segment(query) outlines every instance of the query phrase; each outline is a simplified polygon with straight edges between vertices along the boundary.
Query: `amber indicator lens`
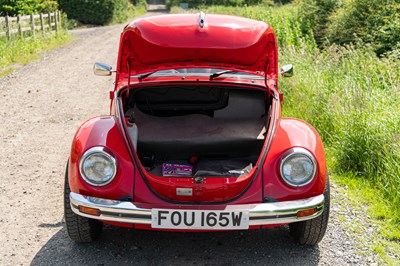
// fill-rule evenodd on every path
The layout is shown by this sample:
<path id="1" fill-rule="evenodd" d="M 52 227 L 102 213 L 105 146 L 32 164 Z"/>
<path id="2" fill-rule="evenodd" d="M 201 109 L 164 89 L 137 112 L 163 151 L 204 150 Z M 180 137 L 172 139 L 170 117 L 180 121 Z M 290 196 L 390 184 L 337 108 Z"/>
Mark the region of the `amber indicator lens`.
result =
<path id="1" fill-rule="evenodd" d="M 297 217 L 300 217 L 298 218 L 302 217 L 309 216 L 315 213 L 316 213 L 316 208 L 311 208 L 313 209 L 309 209 L 300 211 L 297 212 Z"/>
<path id="2" fill-rule="evenodd" d="M 79 211 L 83 213 L 96 216 L 100 216 L 100 210 L 98 209 L 82 206 L 79 206 Z"/>

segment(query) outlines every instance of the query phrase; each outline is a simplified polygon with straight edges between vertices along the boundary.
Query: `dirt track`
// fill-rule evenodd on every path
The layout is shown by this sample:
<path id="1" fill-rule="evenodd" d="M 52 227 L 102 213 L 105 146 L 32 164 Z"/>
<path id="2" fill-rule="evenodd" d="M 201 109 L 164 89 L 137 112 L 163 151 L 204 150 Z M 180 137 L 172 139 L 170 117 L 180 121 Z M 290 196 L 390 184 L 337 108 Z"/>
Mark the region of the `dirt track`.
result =
<path id="1" fill-rule="evenodd" d="M 317 247 L 305 247 L 295 244 L 289 235 L 287 228 L 272 229 L 260 231 L 219 233 L 165 233 L 129 230 L 106 227 L 100 241 L 90 245 L 77 245 L 68 238 L 63 220 L 63 181 L 65 167 L 73 134 L 81 123 L 92 116 L 108 113 L 109 104 L 108 93 L 112 86 L 112 77 L 95 77 L 92 73 L 92 64 L 97 61 L 115 65 L 118 45 L 119 34 L 123 25 L 73 31 L 78 38 L 70 45 L 45 54 L 43 59 L 32 63 L 5 77 L 0 79 L 0 96 L 2 100 L 0 107 L 0 136 L 2 144 L 0 148 L 0 265 L 74 265 L 147 264 L 178 265 L 196 264 L 221 265 L 264 264 L 281 265 L 312 265 L 369 264 L 376 260 L 372 257 L 366 258 L 358 255 L 359 249 L 337 219 L 337 209 L 334 208 L 326 237 Z M 333 187 L 333 202 L 338 201 L 339 197 Z"/>

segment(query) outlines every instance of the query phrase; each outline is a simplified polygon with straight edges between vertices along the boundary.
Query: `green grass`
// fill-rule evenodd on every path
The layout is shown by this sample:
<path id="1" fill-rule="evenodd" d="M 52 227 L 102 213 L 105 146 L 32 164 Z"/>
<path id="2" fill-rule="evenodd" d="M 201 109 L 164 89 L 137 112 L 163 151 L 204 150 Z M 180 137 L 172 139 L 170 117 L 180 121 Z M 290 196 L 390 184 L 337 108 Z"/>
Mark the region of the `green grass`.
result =
<path id="1" fill-rule="evenodd" d="M 400 62 L 394 58 L 377 58 L 372 46 L 364 45 L 362 49 L 351 46 L 328 46 L 321 50 L 317 48 L 312 31 L 302 29 L 298 6 L 292 4 L 279 7 L 258 6 L 237 8 L 233 7 L 213 6 L 207 8 L 206 12 L 229 14 L 247 17 L 267 22 L 275 29 L 279 44 L 280 65 L 291 63 L 295 65 L 295 76 L 289 79 L 280 79 L 279 88 L 284 94 L 283 115 L 303 119 L 315 127 L 323 139 L 333 181 L 348 189 L 340 191 L 349 194 L 349 198 L 354 206 L 367 206 L 367 211 L 373 221 L 379 228 L 374 244 L 370 247 L 388 263 L 394 263 L 388 254 L 399 254 L 400 228 Z M 360 231 L 362 227 L 358 226 L 353 228 Z M 171 11 L 178 12 L 178 8 Z"/>
<path id="2" fill-rule="evenodd" d="M 359 212 L 367 213 L 368 216 L 357 219 L 350 218 L 343 215 L 339 215 L 338 219 L 343 223 L 352 236 L 356 240 L 364 255 L 368 256 L 370 250 L 379 256 L 383 261 L 389 265 L 398 265 L 400 262 L 398 257 L 400 248 L 399 236 L 400 230 L 398 224 L 391 217 L 391 212 L 390 203 L 386 202 L 380 191 L 371 186 L 370 182 L 356 178 L 354 174 L 347 173 L 339 175 L 335 174 L 331 176 L 340 193 L 340 203 L 336 201 L 336 205 L 346 202 L 355 210 Z M 374 230 L 372 234 L 368 230 L 370 225 Z M 369 251 L 363 249 L 367 247 Z"/>
<path id="3" fill-rule="evenodd" d="M 292 79 L 280 79 L 280 89 L 284 94 L 283 115 L 301 118 L 313 125 L 321 135 L 325 145 L 333 181 L 345 187 L 341 192 L 347 193 L 352 205 L 364 207 L 372 219 L 364 223 L 374 222 L 380 230 L 374 233 L 373 241 L 367 246 L 389 264 L 397 263 L 390 254 L 399 256 L 400 228 L 400 202 L 398 189 L 400 185 L 400 81 L 399 62 L 377 58 L 372 50 L 367 47 L 362 50 L 346 47 L 331 46 L 322 51 L 315 49 L 310 51 L 310 47 L 285 46 L 280 51 L 280 64 L 293 63 L 295 66 L 295 75 Z M 359 235 L 369 234 L 361 230 L 362 226 L 352 226 L 360 242 L 366 241 Z"/>
<path id="4" fill-rule="evenodd" d="M 72 36 L 67 33 L 63 31 L 57 34 L 46 34 L 44 38 L 41 34 L 36 34 L 36 38 L 28 37 L 30 38 L 24 38 L 14 37 L 9 41 L 5 38 L 0 38 L 0 76 L 8 74 L 12 71 L 13 67 L 11 66 L 18 64 L 26 64 L 33 60 L 39 59 L 39 53 L 53 49 L 62 45 L 68 44 L 73 38 Z"/>
<path id="5" fill-rule="evenodd" d="M 323 138 L 325 145 L 333 150 L 332 156 L 335 160 L 331 171 L 338 173 L 354 173 L 353 178 L 368 182 L 375 190 L 379 188 L 379 193 L 392 208 L 393 220 L 400 225 L 400 201 L 398 189 L 400 185 L 400 73 L 399 63 L 377 58 L 372 50 L 357 50 L 350 47 L 332 47 L 322 52 L 316 50 L 312 53 L 305 52 L 303 48 L 283 48 L 280 53 L 282 64 L 292 62 L 296 67 L 296 77 L 292 79 L 281 79 L 280 87 L 285 94 L 284 115 L 302 118 L 314 126 Z"/>

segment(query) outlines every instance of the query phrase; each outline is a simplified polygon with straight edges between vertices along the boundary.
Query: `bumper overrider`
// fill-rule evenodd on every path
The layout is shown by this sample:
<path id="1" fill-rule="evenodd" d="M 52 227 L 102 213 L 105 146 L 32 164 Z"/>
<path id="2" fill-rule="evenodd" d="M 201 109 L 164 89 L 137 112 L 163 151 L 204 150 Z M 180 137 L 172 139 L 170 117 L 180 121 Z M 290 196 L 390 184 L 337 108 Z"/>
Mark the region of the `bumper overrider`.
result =
<path id="1" fill-rule="evenodd" d="M 248 212 L 249 220 L 247 225 L 251 226 L 278 224 L 283 224 L 312 219 L 317 217 L 323 212 L 324 206 L 324 194 L 309 198 L 298 200 L 268 203 L 236 205 L 226 205 L 222 210 L 239 210 Z M 86 196 L 71 192 L 70 197 L 71 207 L 74 213 L 81 216 L 99 220 L 117 222 L 136 224 L 141 224 L 152 225 L 152 208 L 141 208 L 131 202 L 104 199 Z M 204 205 L 200 208 L 199 206 L 184 206 L 184 210 L 215 210 L 212 205 L 209 207 Z M 167 208 L 172 210 L 172 207 Z"/>

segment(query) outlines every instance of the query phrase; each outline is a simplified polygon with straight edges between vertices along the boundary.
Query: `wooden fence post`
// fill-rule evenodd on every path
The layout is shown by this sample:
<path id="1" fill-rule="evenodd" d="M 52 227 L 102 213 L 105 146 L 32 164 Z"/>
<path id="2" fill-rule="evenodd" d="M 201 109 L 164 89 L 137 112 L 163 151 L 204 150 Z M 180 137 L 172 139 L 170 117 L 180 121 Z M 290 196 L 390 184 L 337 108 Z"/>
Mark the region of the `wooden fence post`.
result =
<path id="1" fill-rule="evenodd" d="M 51 14 L 52 13 L 48 12 L 48 18 L 49 30 L 51 31 L 52 30 L 51 21 Z"/>
<path id="2" fill-rule="evenodd" d="M 61 13 L 59 10 L 57 10 L 59 25 L 60 29 L 62 29 Z"/>
<path id="3" fill-rule="evenodd" d="M 32 38 L 36 38 L 37 31 L 41 30 L 43 36 L 47 35 L 46 34 L 46 28 L 48 27 L 50 31 L 54 31 L 58 34 L 62 29 L 61 13 L 59 10 L 45 14 L 18 15 L 15 17 L 4 16 L 5 26 L 0 31 L 0 35 L 5 35 L 8 40 L 10 40 L 13 34 L 17 34 L 21 37 L 24 37 L 24 31 L 31 31 L 33 34 L 25 34 L 25 37 L 31 36 Z M 40 18 L 40 26 L 37 24 Z M 47 22 L 45 20 L 47 15 Z M 0 19 L 3 20 L 3 16 Z M 15 23 L 12 21 L 16 21 Z M 48 26 L 46 25 L 48 22 Z"/>
<path id="4" fill-rule="evenodd" d="M 19 34 L 22 38 L 22 31 L 20 19 L 20 15 L 17 16 L 18 31 Z"/>
<path id="5" fill-rule="evenodd" d="M 58 27 L 57 14 L 58 13 L 54 12 L 54 16 L 55 26 L 55 30 L 57 34 L 58 32 Z"/>
<path id="6" fill-rule="evenodd" d="M 35 38 L 35 25 L 34 16 L 32 13 L 30 16 L 31 27 L 32 33 L 33 38 Z"/>
<path id="7" fill-rule="evenodd" d="M 45 32 L 44 31 L 44 26 L 43 15 L 41 12 L 40 17 L 41 30 L 44 37 Z"/>
<path id="8" fill-rule="evenodd" d="M 8 14 L 5 18 L 6 30 L 6 35 L 8 40 L 10 40 L 10 27 Z"/>

